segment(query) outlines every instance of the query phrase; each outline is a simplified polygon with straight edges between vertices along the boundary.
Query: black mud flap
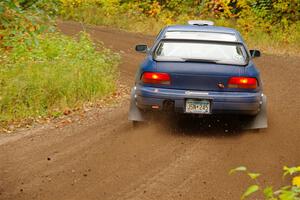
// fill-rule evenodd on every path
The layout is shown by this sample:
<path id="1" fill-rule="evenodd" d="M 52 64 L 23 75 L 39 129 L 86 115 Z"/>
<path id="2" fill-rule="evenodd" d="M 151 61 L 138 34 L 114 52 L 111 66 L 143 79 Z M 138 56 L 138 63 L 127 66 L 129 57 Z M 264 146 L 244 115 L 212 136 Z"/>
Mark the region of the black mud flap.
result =
<path id="1" fill-rule="evenodd" d="M 130 121 L 134 121 L 139 122 L 145 121 L 145 117 L 143 112 L 137 107 L 135 97 L 135 90 L 133 89 L 132 88 L 131 93 L 130 106 L 129 111 L 128 118 Z"/>
<path id="2" fill-rule="evenodd" d="M 264 129 L 268 127 L 267 110 L 267 97 L 264 95 L 262 98 L 262 103 L 260 111 L 255 117 L 248 118 L 244 120 L 243 121 L 243 129 Z"/>

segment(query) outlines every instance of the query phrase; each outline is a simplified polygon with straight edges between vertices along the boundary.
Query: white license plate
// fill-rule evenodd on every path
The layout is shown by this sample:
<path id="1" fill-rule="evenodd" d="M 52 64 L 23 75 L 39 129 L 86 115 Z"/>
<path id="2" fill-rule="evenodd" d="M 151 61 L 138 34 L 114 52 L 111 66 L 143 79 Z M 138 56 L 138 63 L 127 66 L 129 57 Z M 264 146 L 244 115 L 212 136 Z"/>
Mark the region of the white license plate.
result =
<path id="1" fill-rule="evenodd" d="M 190 113 L 203 114 L 210 114 L 210 101 L 208 100 L 199 100 L 191 99 L 187 99 L 186 102 L 186 113 Z"/>

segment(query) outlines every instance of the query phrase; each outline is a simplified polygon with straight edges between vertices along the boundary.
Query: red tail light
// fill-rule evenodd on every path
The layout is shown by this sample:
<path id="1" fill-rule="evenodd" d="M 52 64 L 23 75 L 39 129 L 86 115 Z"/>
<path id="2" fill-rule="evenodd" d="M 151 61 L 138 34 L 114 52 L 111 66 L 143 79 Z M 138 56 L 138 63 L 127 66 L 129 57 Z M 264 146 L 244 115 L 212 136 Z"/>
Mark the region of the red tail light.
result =
<path id="1" fill-rule="evenodd" d="M 150 72 L 144 72 L 141 79 L 144 82 L 142 83 L 153 84 L 162 84 L 169 85 L 170 83 L 170 75 L 166 73 Z"/>
<path id="2" fill-rule="evenodd" d="M 248 77 L 234 77 L 230 78 L 230 79 L 228 83 L 228 87 L 231 88 L 235 88 L 252 89 L 256 89 L 258 85 L 257 80 L 256 78 Z"/>

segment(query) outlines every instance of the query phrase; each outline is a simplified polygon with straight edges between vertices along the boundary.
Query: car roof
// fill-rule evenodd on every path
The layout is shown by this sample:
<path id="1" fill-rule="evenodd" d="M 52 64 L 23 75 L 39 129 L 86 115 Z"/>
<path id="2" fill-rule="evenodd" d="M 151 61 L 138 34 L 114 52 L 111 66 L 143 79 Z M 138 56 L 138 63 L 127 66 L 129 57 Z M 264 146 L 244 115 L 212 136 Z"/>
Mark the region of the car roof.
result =
<path id="1" fill-rule="evenodd" d="M 219 35 L 231 35 L 235 37 L 235 41 L 238 42 L 244 42 L 239 32 L 236 30 L 232 28 L 224 27 L 220 26 L 208 25 L 171 25 L 172 26 L 167 26 L 164 31 L 163 37 L 165 37 L 167 32 L 168 33 L 175 32 L 179 33 L 190 32 L 199 32 L 210 34 L 208 33 Z M 222 39 L 217 39 L 215 40 L 222 41 L 224 40 Z M 211 40 L 209 39 L 203 39 L 206 40 Z M 227 40 L 225 39 L 224 39 L 225 42 Z"/>

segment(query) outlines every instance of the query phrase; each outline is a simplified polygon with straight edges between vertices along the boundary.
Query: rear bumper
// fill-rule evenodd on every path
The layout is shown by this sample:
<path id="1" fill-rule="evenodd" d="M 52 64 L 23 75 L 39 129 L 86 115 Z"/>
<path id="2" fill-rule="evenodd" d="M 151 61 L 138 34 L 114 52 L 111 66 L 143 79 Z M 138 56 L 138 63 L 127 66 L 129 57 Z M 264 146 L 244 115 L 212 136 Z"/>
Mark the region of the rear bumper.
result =
<path id="1" fill-rule="evenodd" d="M 262 102 L 262 98 L 263 94 L 260 92 L 251 93 L 249 92 L 225 92 L 193 91 L 170 89 L 158 88 L 141 86 L 137 86 L 133 89 L 135 90 L 134 96 L 136 104 L 140 109 L 149 110 L 163 110 L 166 102 L 172 102 L 174 106 L 174 112 L 185 113 L 185 103 L 186 99 L 205 99 L 211 101 L 211 114 L 223 113 L 242 114 L 256 114 L 259 112 Z"/>

